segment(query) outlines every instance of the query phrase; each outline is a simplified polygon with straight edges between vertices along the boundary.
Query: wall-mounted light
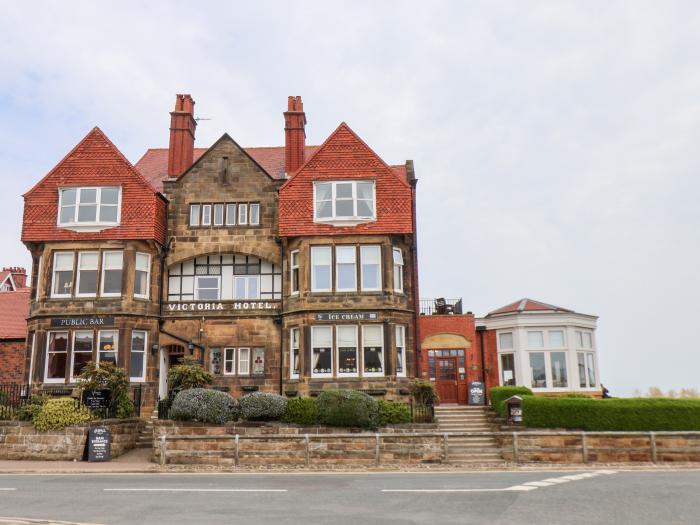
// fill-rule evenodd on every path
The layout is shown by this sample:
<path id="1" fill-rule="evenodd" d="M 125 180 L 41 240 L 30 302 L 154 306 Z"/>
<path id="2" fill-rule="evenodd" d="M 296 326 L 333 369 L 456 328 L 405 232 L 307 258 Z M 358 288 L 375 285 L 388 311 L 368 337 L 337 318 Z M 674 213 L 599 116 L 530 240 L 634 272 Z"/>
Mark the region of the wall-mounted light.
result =
<path id="1" fill-rule="evenodd" d="M 151 352 L 153 356 L 157 355 L 159 347 L 158 344 L 153 344 L 151 348 Z"/>
<path id="2" fill-rule="evenodd" d="M 193 343 L 190 341 L 188 344 L 188 349 L 191 353 L 193 351 L 194 347 Z"/>

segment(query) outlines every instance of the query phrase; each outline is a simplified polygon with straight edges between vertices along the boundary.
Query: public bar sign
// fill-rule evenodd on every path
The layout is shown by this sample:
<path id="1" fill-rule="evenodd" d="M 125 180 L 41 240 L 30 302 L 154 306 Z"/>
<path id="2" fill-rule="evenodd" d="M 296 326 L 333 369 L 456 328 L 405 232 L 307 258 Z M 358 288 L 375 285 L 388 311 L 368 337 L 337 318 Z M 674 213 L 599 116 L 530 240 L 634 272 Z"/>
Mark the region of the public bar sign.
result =
<path id="1" fill-rule="evenodd" d="M 326 312 L 324 313 L 319 313 L 315 314 L 315 321 L 375 321 L 379 319 L 378 313 L 374 312 Z"/>
<path id="2" fill-rule="evenodd" d="M 107 317 L 93 316 L 91 317 L 59 318 L 55 318 L 51 319 L 51 327 L 91 327 L 114 326 L 114 317 Z"/>

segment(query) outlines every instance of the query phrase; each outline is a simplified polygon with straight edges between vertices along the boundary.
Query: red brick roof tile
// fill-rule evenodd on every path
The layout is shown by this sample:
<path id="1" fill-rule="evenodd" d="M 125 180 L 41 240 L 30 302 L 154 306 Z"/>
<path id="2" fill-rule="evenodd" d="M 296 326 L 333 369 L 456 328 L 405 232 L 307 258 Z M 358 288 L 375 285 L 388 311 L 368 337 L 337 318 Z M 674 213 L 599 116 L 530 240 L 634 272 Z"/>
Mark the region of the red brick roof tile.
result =
<path id="1" fill-rule="evenodd" d="M 497 309 L 489 313 L 488 316 L 493 315 L 509 313 L 515 313 L 539 311 L 549 311 L 575 313 L 571 310 L 526 298 L 523 299 Z"/>
<path id="2" fill-rule="evenodd" d="M 0 292 L 0 339 L 18 339 L 26 337 L 27 327 L 26 319 L 29 315 L 30 293 L 30 289 L 26 288 L 15 291 Z"/>

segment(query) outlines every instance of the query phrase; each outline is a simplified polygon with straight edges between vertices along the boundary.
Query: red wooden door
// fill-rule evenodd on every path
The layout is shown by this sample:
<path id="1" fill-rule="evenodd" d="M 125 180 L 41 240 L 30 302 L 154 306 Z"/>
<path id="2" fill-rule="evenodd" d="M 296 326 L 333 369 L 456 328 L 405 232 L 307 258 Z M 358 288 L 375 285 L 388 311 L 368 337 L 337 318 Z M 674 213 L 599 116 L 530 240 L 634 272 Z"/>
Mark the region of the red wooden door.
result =
<path id="1" fill-rule="evenodd" d="M 457 371 L 457 359 L 454 357 L 441 357 L 437 359 L 437 376 L 436 385 L 440 403 L 458 403 Z"/>

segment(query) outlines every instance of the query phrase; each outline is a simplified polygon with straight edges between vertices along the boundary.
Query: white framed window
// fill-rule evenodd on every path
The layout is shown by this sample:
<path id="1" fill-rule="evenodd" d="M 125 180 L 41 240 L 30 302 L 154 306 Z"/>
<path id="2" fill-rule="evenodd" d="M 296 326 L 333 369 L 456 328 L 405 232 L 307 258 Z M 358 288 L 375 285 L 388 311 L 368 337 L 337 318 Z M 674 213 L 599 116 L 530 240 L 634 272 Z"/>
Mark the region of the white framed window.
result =
<path id="1" fill-rule="evenodd" d="M 229 348 L 224 348 L 224 360 L 223 375 L 235 375 L 235 359 L 236 349 L 228 347 Z"/>
<path id="2" fill-rule="evenodd" d="M 528 347 L 531 348 L 544 348 L 544 335 L 542 331 L 527 331 Z"/>
<path id="3" fill-rule="evenodd" d="M 550 348 L 565 348 L 565 341 L 564 334 L 563 330 L 549 330 L 548 333 L 548 340 Z"/>
<path id="4" fill-rule="evenodd" d="M 224 223 L 224 204 L 214 204 L 214 226 L 222 226 Z"/>
<path id="5" fill-rule="evenodd" d="M 236 224 L 237 207 L 235 203 L 230 203 L 226 205 L 226 226 L 232 226 Z"/>
<path id="6" fill-rule="evenodd" d="M 500 365 L 501 373 L 500 377 L 501 381 L 500 386 L 516 386 L 515 363 L 515 353 L 503 353 L 499 355 L 500 359 Z"/>
<path id="7" fill-rule="evenodd" d="M 290 378 L 295 379 L 299 378 L 300 372 L 300 328 L 292 328 L 290 331 L 290 369 Z"/>
<path id="8" fill-rule="evenodd" d="M 336 327 L 336 351 L 337 373 L 337 377 L 345 377 L 358 376 L 358 331 L 357 326 L 351 325 L 340 325 Z"/>
<path id="9" fill-rule="evenodd" d="M 529 361 L 531 377 L 531 388 L 548 388 L 545 358 L 545 352 L 529 352 Z"/>
<path id="10" fill-rule="evenodd" d="M 105 225 L 110 226 L 119 224 L 120 220 L 121 187 L 83 187 L 81 188 L 64 188 L 59 190 L 59 203 L 58 226 L 98 226 Z"/>
<path id="11" fill-rule="evenodd" d="M 135 269 L 134 292 L 134 296 L 138 298 L 149 299 L 150 275 L 151 258 L 150 254 L 137 252 L 135 256 Z"/>
<path id="12" fill-rule="evenodd" d="M 257 299 L 260 297 L 259 293 L 260 285 L 260 276 L 234 276 L 234 299 L 238 300 L 253 299 Z"/>
<path id="13" fill-rule="evenodd" d="M 503 332 L 498 334 L 498 340 L 499 350 L 504 350 L 504 349 L 508 350 L 513 349 L 513 332 Z"/>
<path id="14" fill-rule="evenodd" d="M 394 292 L 403 292 L 404 287 L 403 286 L 403 271 L 404 263 L 403 259 L 402 250 L 397 248 L 393 248 L 392 252 L 393 256 L 393 276 Z"/>
<path id="15" fill-rule="evenodd" d="M 250 375 L 250 348 L 238 348 L 238 375 Z"/>
<path id="16" fill-rule="evenodd" d="M 211 205 L 209 204 L 205 204 L 201 207 L 202 211 L 201 220 L 201 225 L 204 226 L 210 226 L 211 224 Z"/>
<path id="17" fill-rule="evenodd" d="M 244 225 L 248 224 L 248 208 L 247 204 L 240 203 L 242 204 L 238 204 L 238 224 L 240 225 Z"/>
<path id="18" fill-rule="evenodd" d="M 356 250 L 356 246 L 335 246 L 336 277 L 336 291 L 357 291 Z"/>
<path id="19" fill-rule="evenodd" d="M 552 386 L 555 388 L 564 388 L 568 387 L 568 378 L 567 365 L 566 352 L 549 352 L 550 368 L 551 372 Z"/>
<path id="20" fill-rule="evenodd" d="M 219 300 L 220 294 L 220 277 L 208 275 L 206 276 L 196 276 L 195 281 L 195 300 L 205 301 L 210 300 Z"/>
<path id="21" fill-rule="evenodd" d="M 253 375 L 264 375 L 265 352 L 265 348 L 252 348 L 252 362 L 251 366 Z"/>
<path id="22" fill-rule="evenodd" d="M 71 296 L 73 284 L 73 274 L 74 252 L 56 252 L 54 255 L 53 270 L 52 291 L 51 296 L 58 298 L 67 298 Z"/>
<path id="23" fill-rule="evenodd" d="M 250 204 L 249 212 L 250 216 L 249 219 L 250 225 L 259 225 L 260 221 L 260 204 L 256 203 Z"/>
<path id="24" fill-rule="evenodd" d="M 362 330 L 363 360 L 363 376 L 384 376 L 384 355 L 383 332 L 383 325 L 376 325 L 363 325 Z"/>
<path id="25" fill-rule="evenodd" d="M 130 366 L 129 368 L 130 380 L 136 382 L 141 382 L 146 380 L 146 367 L 147 345 L 147 331 L 143 330 L 132 330 L 131 339 Z"/>
<path id="26" fill-rule="evenodd" d="M 293 250 L 290 255 L 290 278 L 291 294 L 295 295 L 299 293 L 299 250 Z"/>
<path id="27" fill-rule="evenodd" d="M 331 292 L 331 246 L 316 246 L 311 248 L 311 288 L 312 292 Z"/>
<path id="28" fill-rule="evenodd" d="M 116 330 L 101 330 L 99 333 L 99 338 L 97 358 L 97 362 L 110 362 L 116 366 L 118 353 L 118 338 L 119 332 Z"/>
<path id="29" fill-rule="evenodd" d="M 406 355 L 405 332 L 405 326 L 401 325 L 397 325 L 395 330 L 396 334 L 396 357 L 397 361 L 396 366 L 396 374 L 400 377 L 406 377 Z"/>
<path id="30" fill-rule="evenodd" d="M 123 251 L 104 251 L 102 257 L 101 297 L 118 297 L 122 295 Z"/>
<path id="31" fill-rule="evenodd" d="M 568 388 L 568 376 L 567 353 L 560 351 L 549 351 L 547 352 L 530 352 L 529 356 L 531 388 Z"/>
<path id="32" fill-rule="evenodd" d="M 47 353 L 45 363 L 44 378 L 44 382 L 49 383 L 65 383 L 69 332 L 49 332 L 47 340 Z"/>
<path id="33" fill-rule="evenodd" d="M 361 264 L 361 287 L 362 291 L 381 291 L 381 247 L 374 245 L 360 246 Z"/>
<path id="34" fill-rule="evenodd" d="M 577 352 L 577 359 L 579 379 L 579 386 L 582 388 L 593 388 L 597 387 L 597 383 L 595 369 L 595 356 L 593 352 Z"/>
<path id="35" fill-rule="evenodd" d="M 99 252 L 78 252 L 78 258 L 76 288 L 76 297 L 95 297 L 97 293 Z"/>
<path id="36" fill-rule="evenodd" d="M 330 182 L 314 182 L 314 221 L 325 221 L 372 220 L 376 218 L 375 207 L 375 181 L 334 181 Z"/>
<path id="37" fill-rule="evenodd" d="M 94 331 L 73 331 L 73 340 L 71 362 L 71 370 L 70 381 L 75 382 L 82 372 L 85 365 L 93 359 Z"/>
<path id="38" fill-rule="evenodd" d="M 311 377 L 332 377 L 333 365 L 333 360 L 332 327 L 328 326 L 311 326 L 311 345 L 312 349 L 311 362 Z"/>
<path id="39" fill-rule="evenodd" d="M 194 226 L 195 227 L 200 225 L 200 204 L 190 204 L 190 213 L 189 222 L 190 226 Z"/>

